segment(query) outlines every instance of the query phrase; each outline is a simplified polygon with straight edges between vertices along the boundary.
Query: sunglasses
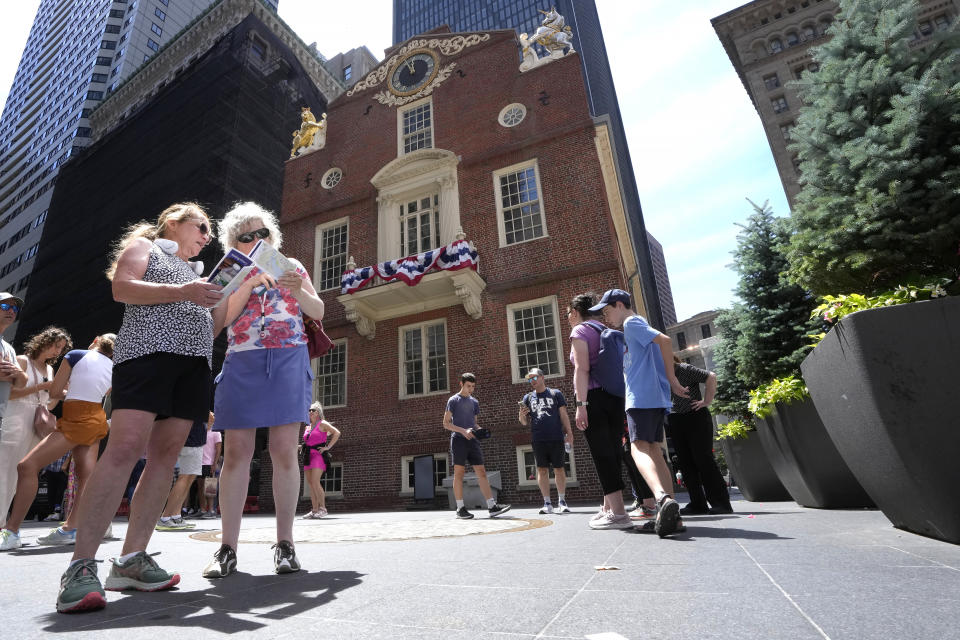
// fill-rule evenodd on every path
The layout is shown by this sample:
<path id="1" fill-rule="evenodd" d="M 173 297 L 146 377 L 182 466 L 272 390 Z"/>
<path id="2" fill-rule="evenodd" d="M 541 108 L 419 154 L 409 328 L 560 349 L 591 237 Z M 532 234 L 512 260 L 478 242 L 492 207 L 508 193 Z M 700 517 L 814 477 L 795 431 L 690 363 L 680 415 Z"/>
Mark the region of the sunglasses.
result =
<path id="1" fill-rule="evenodd" d="M 264 239 L 270 237 L 270 230 L 264 227 L 259 229 L 241 234 L 240 233 L 237 237 L 238 242 L 243 243 L 248 243 L 254 241 L 255 238 Z"/>
<path id="2" fill-rule="evenodd" d="M 212 237 L 212 230 L 210 226 L 204 221 L 202 222 L 190 221 L 190 223 L 197 227 L 200 231 L 202 235 L 204 235 Z"/>
<path id="3" fill-rule="evenodd" d="M 534 376 L 529 376 L 528 380 L 531 382 L 534 382 L 538 380 L 539 376 L 537 375 L 532 375 Z"/>
<path id="4" fill-rule="evenodd" d="M 18 313 L 20 309 L 20 306 L 12 303 L 0 303 L 0 310 L 6 311 L 8 310 L 12 310 L 16 313 Z"/>

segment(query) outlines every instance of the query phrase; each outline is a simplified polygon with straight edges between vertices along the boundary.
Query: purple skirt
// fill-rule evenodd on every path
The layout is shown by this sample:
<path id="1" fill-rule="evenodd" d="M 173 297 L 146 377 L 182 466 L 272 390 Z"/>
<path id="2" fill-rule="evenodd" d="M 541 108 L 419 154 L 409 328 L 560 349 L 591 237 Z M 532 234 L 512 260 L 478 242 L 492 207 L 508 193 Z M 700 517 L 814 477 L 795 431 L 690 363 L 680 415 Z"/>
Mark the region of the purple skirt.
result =
<path id="1" fill-rule="evenodd" d="M 220 373 L 215 380 L 215 425 L 217 429 L 240 429 L 277 426 L 308 421 L 308 409 L 312 401 L 312 386 L 314 377 L 306 346 L 284 348 L 260 349 L 228 353 Z"/>

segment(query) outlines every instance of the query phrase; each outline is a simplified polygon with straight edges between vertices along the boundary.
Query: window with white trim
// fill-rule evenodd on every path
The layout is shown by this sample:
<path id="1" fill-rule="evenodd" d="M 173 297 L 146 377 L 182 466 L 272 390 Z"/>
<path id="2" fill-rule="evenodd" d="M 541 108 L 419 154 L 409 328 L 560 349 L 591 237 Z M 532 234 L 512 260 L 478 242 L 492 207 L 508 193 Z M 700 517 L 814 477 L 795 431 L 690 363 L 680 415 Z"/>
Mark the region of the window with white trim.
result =
<path id="1" fill-rule="evenodd" d="M 543 237 L 547 235 L 541 202 L 539 172 L 536 160 L 501 169 L 493 174 L 501 246 L 510 245 Z"/>
<path id="2" fill-rule="evenodd" d="M 315 252 L 317 260 L 314 270 L 317 280 L 315 289 L 319 292 L 341 287 L 341 277 L 344 271 L 348 257 L 348 247 L 349 225 L 348 218 L 342 218 L 316 227 Z"/>
<path id="3" fill-rule="evenodd" d="M 564 376 L 564 364 L 560 355 L 562 348 L 560 335 L 557 329 L 559 316 L 556 297 L 548 297 L 507 306 L 508 334 L 511 352 L 511 366 L 514 383 L 523 383 L 523 377 L 533 366 L 542 369 L 546 377 Z"/>
<path id="4" fill-rule="evenodd" d="M 346 405 L 347 339 L 333 340 L 333 346 L 326 354 L 313 360 L 313 365 L 315 369 L 316 400 L 325 408 L 341 407 Z"/>
<path id="5" fill-rule="evenodd" d="M 333 462 L 330 468 L 326 470 L 321 480 L 325 493 L 327 497 L 341 497 L 343 494 L 343 463 L 337 462 Z"/>
<path id="6" fill-rule="evenodd" d="M 519 478 L 518 485 L 522 487 L 528 486 L 533 487 L 537 486 L 537 478 L 536 474 L 537 470 L 535 458 L 531 444 L 517 446 L 516 450 L 518 477 Z M 564 463 L 567 484 L 577 481 L 574 455 L 565 452 Z M 555 477 L 553 469 L 550 469 L 549 474 L 550 483 L 555 485 Z"/>
<path id="7" fill-rule="evenodd" d="M 412 493 L 415 487 L 414 474 L 414 459 L 423 455 L 431 455 L 429 454 L 422 454 L 418 455 L 403 456 L 401 459 L 401 493 Z M 444 452 L 442 453 L 433 453 L 433 463 L 434 485 L 435 489 L 442 490 L 444 489 L 442 485 L 443 481 L 448 475 L 448 454 Z"/>
<path id="8" fill-rule="evenodd" d="M 401 239 L 400 256 L 415 255 L 440 246 L 439 219 L 439 194 L 433 194 L 416 198 L 401 204 L 400 211 Z"/>
<path id="9" fill-rule="evenodd" d="M 449 388 L 447 367 L 446 324 L 445 319 L 400 327 L 399 331 L 400 349 L 400 398 L 448 392 Z"/>
<path id="10" fill-rule="evenodd" d="M 433 148 L 432 105 L 432 101 L 429 97 L 421 101 L 416 102 L 412 105 L 398 110 L 399 142 L 399 155 L 403 155 L 419 149 Z"/>

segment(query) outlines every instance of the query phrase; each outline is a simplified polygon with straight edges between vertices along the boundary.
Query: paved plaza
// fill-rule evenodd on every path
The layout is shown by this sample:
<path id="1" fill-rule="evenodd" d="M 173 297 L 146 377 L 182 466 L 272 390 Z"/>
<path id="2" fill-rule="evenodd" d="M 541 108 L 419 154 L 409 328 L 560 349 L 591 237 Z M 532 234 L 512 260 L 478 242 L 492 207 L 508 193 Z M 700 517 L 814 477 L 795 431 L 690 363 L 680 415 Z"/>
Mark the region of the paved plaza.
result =
<path id="1" fill-rule="evenodd" d="M 66 616 L 53 611 L 57 584 L 69 557 L 69 548 L 28 546 L 17 552 L 0 554 L 0 577 L 5 587 L 1 619 L 4 638 L 19 639 L 63 635 L 74 638 L 246 637 L 293 638 L 476 638 L 506 640 L 512 638 L 675 638 L 788 639 L 960 638 L 960 547 L 898 531 L 876 510 L 813 510 L 789 503 L 753 503 L 734 500 L 735 515 L 686 518 L 687 532 L 669 539 L 628 531 L 592 531 L 586 525 L 596 507 L 584 505 L 565 515 L 539 515 L 536 508 L 516 508 L 499 519 L 455 520 L 449 511 L 336 514 L 322 520 L 298 520 L 294 532 L 304 571 L 280 577 L 272 573 L 272 517 L 245 517 L 239 552 L 239 573 L 221 581 L 204 580 L 199 572 L 218 546 L 219 520 L 198 521 L 195 532 L 156 532 L 151 547 L 163 567 L 181 571 L 180 588 L 161 593 L 109 592 L 106 610 Z M 100 548 L 102 560 L 119 554 L 122 542 L 116 538 Z M 24 526 L 24 540 L 31 541 L 47 528 L 34 522 Z M 119 518 L 112 527 L 121 536 L 127 523 Z"/>

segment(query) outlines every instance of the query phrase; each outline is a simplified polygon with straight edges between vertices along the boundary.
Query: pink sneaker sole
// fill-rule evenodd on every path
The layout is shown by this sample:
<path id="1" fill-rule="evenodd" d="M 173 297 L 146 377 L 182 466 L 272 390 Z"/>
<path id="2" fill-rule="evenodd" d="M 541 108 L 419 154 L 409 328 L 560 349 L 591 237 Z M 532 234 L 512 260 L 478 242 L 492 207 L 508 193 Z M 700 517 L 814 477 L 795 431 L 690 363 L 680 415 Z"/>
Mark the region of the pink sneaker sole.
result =
<path id="1" fill-rule="evenodd" d="M 91 592 L 86 595 L 77 603 L 71 607 L 60 611 L 60 613 L 74 613 L 86 611 L 90 611 L 102 609 L 106 606 L 106 599 L 98 592 Z"/>

